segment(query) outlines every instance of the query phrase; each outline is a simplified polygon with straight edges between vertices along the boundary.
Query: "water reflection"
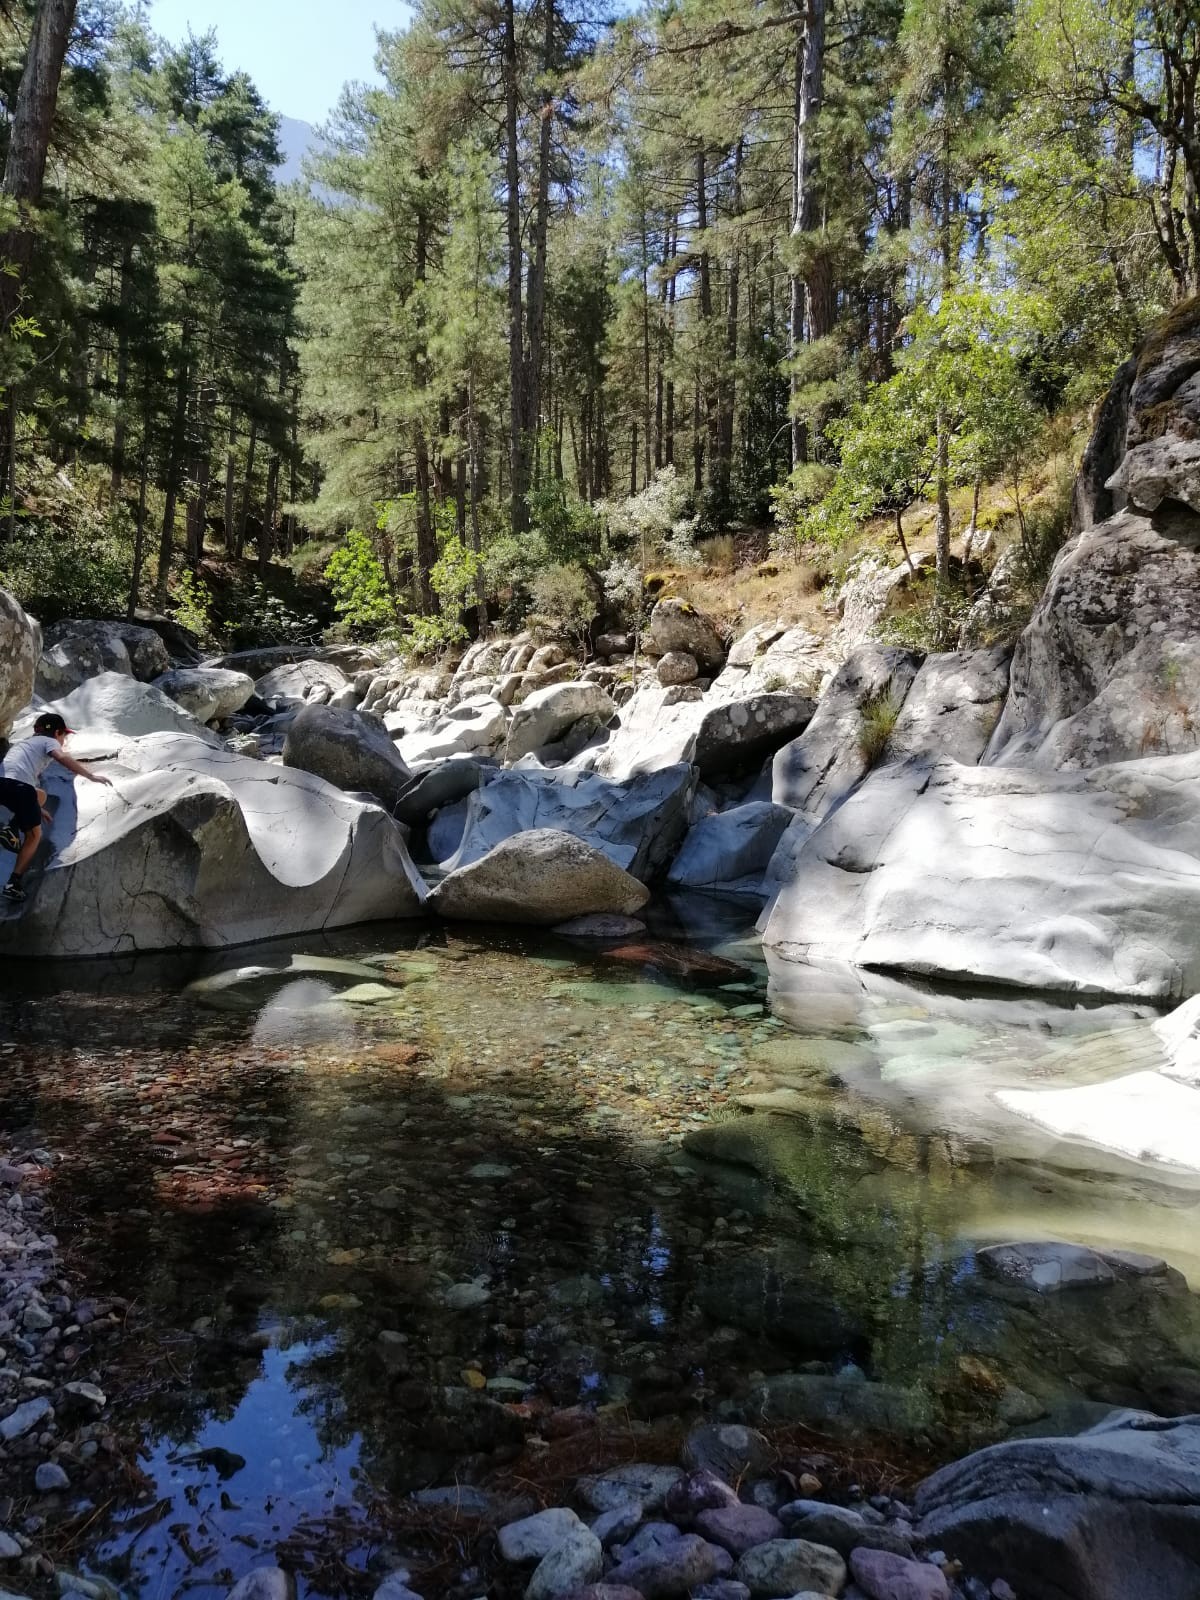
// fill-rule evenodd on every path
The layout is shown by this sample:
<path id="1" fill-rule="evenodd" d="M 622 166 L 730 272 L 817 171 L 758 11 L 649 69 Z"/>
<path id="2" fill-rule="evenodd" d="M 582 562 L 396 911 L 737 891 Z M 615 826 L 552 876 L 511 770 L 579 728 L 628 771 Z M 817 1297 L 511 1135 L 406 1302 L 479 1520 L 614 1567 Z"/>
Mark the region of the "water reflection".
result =
<path id="1" fill-rule="evenodd" d="M 134 1593 L 213 1593 L 314 1518 L 340 1512 L 359 1526 L 364 1553 L 382 1501 L 429 1484 L 479 1481 L 523 1459 L 532 1435 L 576 1404 L 640 1421 L 713 1415 L 826 1417 L 831 1427 L 896 1429 L 945 1449 L 1114 1404 L 1200 1406 L 1196 1304 L 1177 1275 L 1033 1301 L 978 1271 L 973 1243 L 1007 1237 L 1088 1239 L 1155 1249 L 1191 1269 L 1195 1189 L 1077 1151 L 1062 1154 L 995 1109 L 994 1086 L 1067 1071 L 1062 1052 L 1138 1024 L 1130 1008 L 1058 1008 L 1012 997 L 945 996 L 865 975 L 787 968 L 767 968 L 724 909 L 708 942 L 730 967 L 636 946 L 606 957 L 562 942 L 501 933 L 475 939 L 376 929 L 223 957 L 38 974 L 53 1007 L 33 993 L 2 1000 L 5 1123 L 69 1151 L 54 1201 L 97 1286 L 134 1298 L 140 1308 L 123 1407 L 146 1432 L 146 1469 L 172 1510 L 161 1524 L 115 1532 L 96 1557 Z M 226 1481 L 196 1452 L 245 1458 Z"/>

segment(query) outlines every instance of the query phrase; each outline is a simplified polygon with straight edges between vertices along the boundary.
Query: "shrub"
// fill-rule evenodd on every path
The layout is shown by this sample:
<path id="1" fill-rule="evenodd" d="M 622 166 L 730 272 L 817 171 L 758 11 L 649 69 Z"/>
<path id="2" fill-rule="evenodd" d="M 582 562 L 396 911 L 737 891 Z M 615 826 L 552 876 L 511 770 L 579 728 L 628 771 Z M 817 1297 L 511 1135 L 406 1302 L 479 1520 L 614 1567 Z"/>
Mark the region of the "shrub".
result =
<path id="1" fill-rule="evenodd" d="M 324 576 L 331 590 L 337 615 L 351 630 L 372 631 L 387 627 L 396 620 L 396 610 L 383 565 L 368 535 L 357 529 L 352 529 L 324 567 Z"/>
<path id="2" fill-rule="evenodd" d="M 11 592 L 26 609 L 44 621 L 83 616 L 108 617 L 123 615 L 127 603 L 132 562 L 130 549 L 115 531 L 109 534 L 59 528 L 49 522 L 19 523 L 13 540 L 0 548 L 0 584 Z"/>
<path id="3" fill-rule="evenodd" d="M 176 580 L 173 599 L 170 608 L 170 614 L 184 628 L 201 640 L 208 640 L 211 636 L 213 598 L 210 590 L 202 578 L 195 572 L 185 569 Z"/>
<path id="4" fill-rule="evenodd" d="M 596 609 L 591 588 L 581 570 L 573 566 L 558 564 L 547 567 L 537 574 L 532 587 L 533 610 L 530 620 L 540 630 L 578 640 L 585 638 Z"/>
<path id="5" fill-rule="evenodd" d="M 308 644 L 317 642 L 320 635 L 320 624 L 316 616 L 296 614 L 281 600 L 269 593 L 260 580 L 254 579 L 235 599 L 227 621 L 234 649 L 275 644 Z"/>
<path id="6" fill-rule="evenodd" d="M 710 537 L 701 541 L 698 547 L 698 552 L 703 565 L 722 573 L 732 573 L 736 565 L 736 544 L 732 534 L 722 534 Z"/>
<path id="7" fill-rule="evenodd" d="M 902 698 L 890 683 L 878 694 L 865 701 L 860 709 L 860 725 L 858 735 L 858 745 L 863 758 L 870 764 L 874 764 L 884 752 L 899 716 L 902 705 Z"/>

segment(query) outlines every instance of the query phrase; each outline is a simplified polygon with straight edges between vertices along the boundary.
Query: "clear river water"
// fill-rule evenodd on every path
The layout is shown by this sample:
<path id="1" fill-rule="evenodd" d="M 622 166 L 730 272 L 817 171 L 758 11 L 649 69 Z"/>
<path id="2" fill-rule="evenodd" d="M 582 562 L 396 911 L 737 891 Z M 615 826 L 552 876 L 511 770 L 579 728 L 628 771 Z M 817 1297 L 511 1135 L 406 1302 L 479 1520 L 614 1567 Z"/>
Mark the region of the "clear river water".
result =
<path id="1" fill-rule="evenodd" d="M 607 951 L 547 935 L 395 924 L 215 955 L 22 970 L 0 999 L 0 1117 L 16 1144 L 62 1151 L 48 1194 L 73 1276 L 89 1291 L 124 1297 L 131 1332 L 109 1387 L 121 1427 L 139 1436 L 148 1496 L 98 1519 L 84 1564 L 131 1596 L 219 1598 L 234 1577 L 282 1551 L 310 1572 L 309 1592 L 339 1594 L 392 1537 L 413 1491 L 525 1478 L 590 1416 L 633 1433 L 711 1416 L 809 1426 L 816 1441 L 900 1435 L 931 1460 L 1022 1429 L 1078 1428 L 1116 1404 L 1200 1411 L 1200 1180 L 1049 1140 L 995 1106 L 998 1086 L 1096 1081 L 1145 1029 L 1147 1009 L 942 991 L 867 975 L 765 964 L 744 909 L 662 906 L 649 934 Z M 1030 1299 L 981 1271 L 975 1250 L 994 1241 L 1052 1239 L 1153 1252 L 1171 1265 L 1168 1278 Z"/>

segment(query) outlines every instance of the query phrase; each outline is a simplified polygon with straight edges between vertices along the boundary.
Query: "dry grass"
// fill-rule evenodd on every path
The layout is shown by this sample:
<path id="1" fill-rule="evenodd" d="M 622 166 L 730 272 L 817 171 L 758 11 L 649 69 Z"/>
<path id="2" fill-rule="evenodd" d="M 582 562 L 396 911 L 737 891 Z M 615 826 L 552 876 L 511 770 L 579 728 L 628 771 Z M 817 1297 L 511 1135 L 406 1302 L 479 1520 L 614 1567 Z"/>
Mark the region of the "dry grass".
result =
<path id="1" fill-rule="evenodd" d="M 817 573 L 805 564 L 782 561 L 740 567 L 731 572 L 689 571 L 673 575 L 669 590 L 685 599 L 735 636 L 759 623 L 780 620 L 789 625 L 801 625 L 818 634 L 827 634 L 832 624 L 832 616 L 823 609 L 825 600 Z"/>

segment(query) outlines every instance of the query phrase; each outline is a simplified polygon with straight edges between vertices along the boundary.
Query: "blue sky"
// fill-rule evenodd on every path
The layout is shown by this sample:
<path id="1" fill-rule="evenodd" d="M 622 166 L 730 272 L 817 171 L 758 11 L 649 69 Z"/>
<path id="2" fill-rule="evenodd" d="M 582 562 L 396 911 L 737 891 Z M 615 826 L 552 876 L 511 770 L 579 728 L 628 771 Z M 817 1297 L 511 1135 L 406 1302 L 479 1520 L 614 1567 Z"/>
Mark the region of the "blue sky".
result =
<path id="1" fill-rule="evenodd" d="M 151 0 L 149 20 L 154 32 L 176 43 L 191 30 L 198 35 L 212 28 L 217 32 L 221 58 L 227 70 L 247 70 L 274 111 L 316 124 L 333 109 L 344 81 L 373 78 L 374 26 L 396 29 L 404 25 L 410 15 L 402 0 L 340 0 L 332 7 L 327 0 Z"/>

